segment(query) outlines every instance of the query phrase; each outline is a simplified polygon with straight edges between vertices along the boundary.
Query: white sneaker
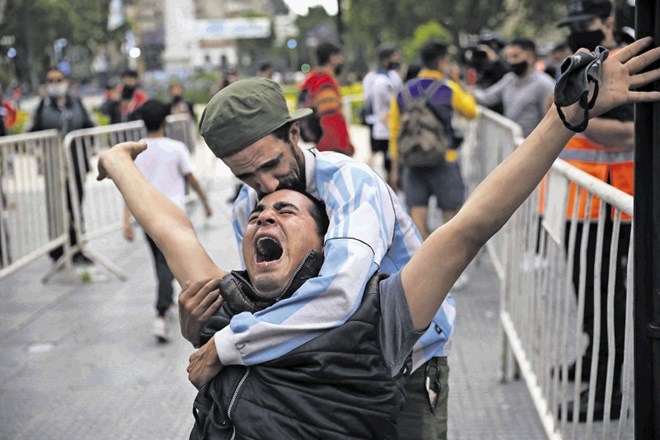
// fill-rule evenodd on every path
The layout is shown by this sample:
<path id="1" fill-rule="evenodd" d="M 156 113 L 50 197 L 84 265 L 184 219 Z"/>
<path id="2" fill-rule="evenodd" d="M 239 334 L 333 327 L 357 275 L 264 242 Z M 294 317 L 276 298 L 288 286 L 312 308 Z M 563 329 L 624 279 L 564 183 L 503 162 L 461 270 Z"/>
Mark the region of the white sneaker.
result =
<path id="1" fill-rule="evenodd" d="M 451 291 L 455 291 L 463 289 L 467 284 L 469 282 L 469 278 L 467 274 L 464 271 L 459 277 L 456 281 L 451 289 Z"/>
<path id="2" fill-rule="evenodd" d="M 163 343 L 168 342 L 170 338 L 169 336 L 168 325 L 164 317 L 156 317 L 153 323 L 152 330 L 152 334 L 156 337 L 159 342 Z"/>

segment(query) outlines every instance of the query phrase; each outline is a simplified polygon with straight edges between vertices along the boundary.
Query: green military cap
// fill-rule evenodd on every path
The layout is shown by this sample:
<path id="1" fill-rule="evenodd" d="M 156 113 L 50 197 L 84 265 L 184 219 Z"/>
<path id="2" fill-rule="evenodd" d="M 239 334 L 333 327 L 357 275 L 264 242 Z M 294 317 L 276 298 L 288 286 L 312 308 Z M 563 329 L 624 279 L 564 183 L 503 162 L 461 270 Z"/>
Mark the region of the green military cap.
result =
<path id="1" fill-rule="evenodd" d="M 312 110 L 308 108 L 298 109 L 290 113 L 287 106 L 282 89 L 276 82 L 264 78 L 254 77 L 237 81 L 216 93 L 207 105 L 201 117 L 199 125 L 200 133 L 209 147 L 217 157 L 222 158 L 235 154 L 289 122 L 297 120 L 311 114 Z"/>

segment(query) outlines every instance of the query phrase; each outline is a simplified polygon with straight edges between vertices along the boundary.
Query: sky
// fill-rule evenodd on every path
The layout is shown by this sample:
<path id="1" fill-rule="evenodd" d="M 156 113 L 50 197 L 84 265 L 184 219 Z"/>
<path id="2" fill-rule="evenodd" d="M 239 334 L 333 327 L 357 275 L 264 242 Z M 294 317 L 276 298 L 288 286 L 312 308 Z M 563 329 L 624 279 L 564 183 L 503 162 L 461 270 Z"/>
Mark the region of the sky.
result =
<path id="1" fill-rule="evenodd" d="M 309 7 L 317 6 L 320 5 L 324 7 L 326 11 L 329 15 L 337 15 L 337 0 L 284 0 L 285 2 L 293 12 L 299 15 L 307 15 L 307 11 Z"/>

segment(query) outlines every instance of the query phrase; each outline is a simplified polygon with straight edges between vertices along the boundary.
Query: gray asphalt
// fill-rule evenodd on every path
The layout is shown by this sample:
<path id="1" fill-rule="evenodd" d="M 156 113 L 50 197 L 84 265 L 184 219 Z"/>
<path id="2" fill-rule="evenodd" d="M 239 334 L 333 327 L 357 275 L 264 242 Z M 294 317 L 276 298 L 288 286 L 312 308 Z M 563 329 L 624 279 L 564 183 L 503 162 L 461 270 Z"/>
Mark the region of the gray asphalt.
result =
<path id="1" fill-rule="evenodd" d="M 174 336 L 169 344 L 159 344 L 150 333 L 154 313 L 155 281 L 148 247 L 139 233 L 134 243 L 125 242 L 118 230 L 90 244 L 128 274 L 128 281 L 120 281 L 98 264 L 92 273 L 92 282 L 69 281 L 65 272 L 58 272 L 47 285 L 39 281 L 52 263 L 44 257 L 0 281 L 0 345 L 0 439 L 187 439 L 193 421 L 191 412 L 195 389 L 188 383 L 186 373 L 187 359 L 194 349 L 179 335 L 176 311 L 169 317 Z M 471 281 L 463 290 L 454 293 L 458 309 L 456 333 L 449 354 L 450 382 L 449 439 L 544 439 L 545 435 L 528 392 L 522 382 L 500 383 L 501 332 L 498 325 L 499 289 L 495 274 L 485 255 L 467 269 Z M 212 220 L 203 219 L 199 205 L 191 206 L 191 216 L 200 240 L 214 260 L 222 267 L 237 268 L 238 258 L 230 225 L 229 206 L 226 202 L 233 192 L 233 180 L 221 172 L 215 179 L 205 182 L 216 211 Z"/>

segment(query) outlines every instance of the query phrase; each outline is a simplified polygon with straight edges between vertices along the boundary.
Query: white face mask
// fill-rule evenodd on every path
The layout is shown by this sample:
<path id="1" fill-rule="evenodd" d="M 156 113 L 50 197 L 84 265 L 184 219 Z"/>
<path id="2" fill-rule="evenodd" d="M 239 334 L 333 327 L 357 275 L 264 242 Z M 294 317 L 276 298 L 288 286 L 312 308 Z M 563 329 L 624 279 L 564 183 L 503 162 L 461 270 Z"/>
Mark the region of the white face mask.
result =
<path id="1" fill-rule="evenodd" d="M 59 83 L 53 84 L 49 84 L 47 87 L 47 92 L 49 96 L 57 98 L 62 97 L 66 95 L 68 89 L 68 85 L 66 81 L 64 81 Z"/>

